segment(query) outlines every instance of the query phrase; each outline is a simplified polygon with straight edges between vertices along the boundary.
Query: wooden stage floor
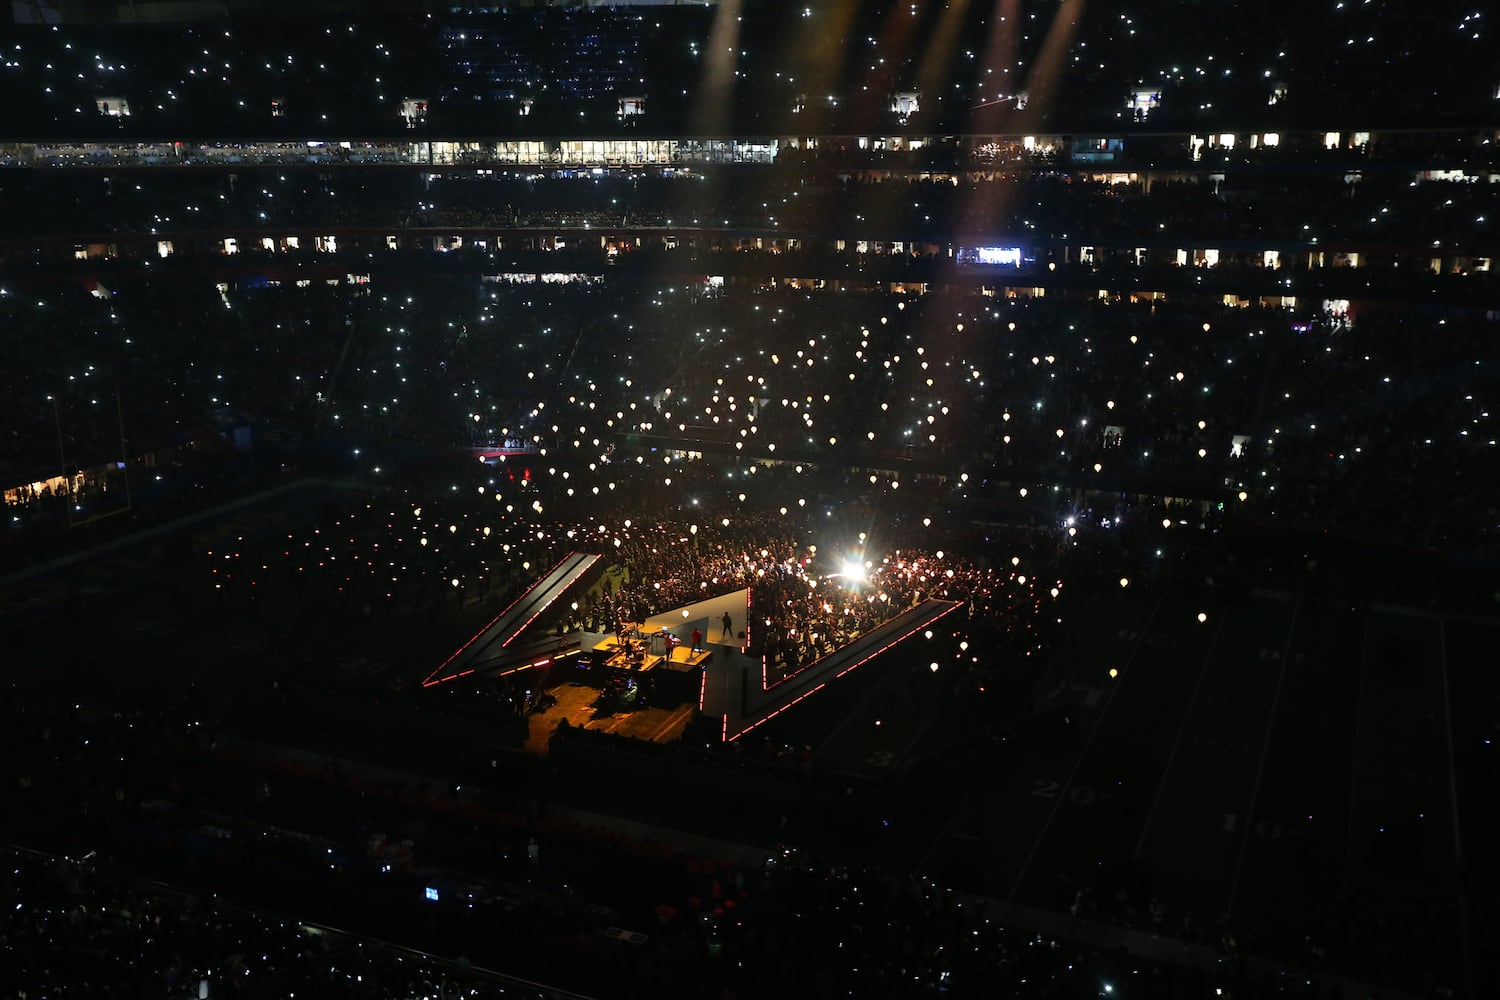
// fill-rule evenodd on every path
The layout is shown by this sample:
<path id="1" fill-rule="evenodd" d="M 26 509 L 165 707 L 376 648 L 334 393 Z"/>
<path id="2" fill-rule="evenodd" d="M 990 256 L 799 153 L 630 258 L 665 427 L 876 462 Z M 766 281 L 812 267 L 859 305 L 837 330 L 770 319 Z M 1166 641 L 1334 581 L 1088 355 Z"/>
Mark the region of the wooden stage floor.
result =
<path id="1" fill-rule="evenodd" d="M 696 704 L 690 703 L 667 707 L 651 707 L 596 716 L 594 704 L 599 694 L 598 688 L 572 682 L 566 682 L 549 690 L 558 702 L 545 711 L 530 715 L 526 750 L 545 754 L 551 736 L 560 721 L 566 719 L 570 725 L 658 743 L 670 742 L 679 738 L 697 711 Z"/>

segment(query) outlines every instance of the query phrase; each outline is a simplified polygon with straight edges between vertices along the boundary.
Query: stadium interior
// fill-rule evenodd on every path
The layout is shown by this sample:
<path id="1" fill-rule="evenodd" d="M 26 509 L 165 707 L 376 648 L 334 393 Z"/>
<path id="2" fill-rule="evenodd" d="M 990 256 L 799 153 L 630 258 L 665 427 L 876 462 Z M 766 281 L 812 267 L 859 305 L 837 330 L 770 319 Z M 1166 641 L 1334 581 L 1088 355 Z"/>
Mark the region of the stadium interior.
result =
<path id="1" fill-rule="evenodd" d="M 3 996 L 481 998 L 1037 997 L 1478 999 L 1500 995 L 1492 944 L 1500 938 L 1500 488 L 1500 350 L 1500 41 L 1482 4 L 1347 0 L 1087 4 L 1084 0 L 375 0 L 13 0 L 0 16 L 0 701 L 6 782 Z"/>

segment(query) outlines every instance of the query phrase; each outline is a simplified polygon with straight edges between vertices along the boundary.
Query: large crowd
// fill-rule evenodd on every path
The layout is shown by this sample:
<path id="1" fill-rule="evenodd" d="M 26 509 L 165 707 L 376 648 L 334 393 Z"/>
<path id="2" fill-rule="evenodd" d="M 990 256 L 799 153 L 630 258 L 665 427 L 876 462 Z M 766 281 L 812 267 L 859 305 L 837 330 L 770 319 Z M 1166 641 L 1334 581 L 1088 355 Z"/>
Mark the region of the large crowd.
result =
<path id="1" fill-rule="evenodd" d="M 1253 115 L 1298 121 L 1350 105 L 1403 122 L 1434 106 L 1459 119 L 1483 114 L 1495 83 L 1469 71 L 1493 59 L 1495 41 L 1481 12 L 1456 2 L 1420 14 L 1397 2 L 1327 4 L 1298 11 L 1298 30 L 1290 36 L 1279 8 L 1263 0 L 1238 12 L 1231 32 L 1213 10 L 1178 0 L 1141 11 L 1072 19 L 1068 10 L 992 20 L 993 4 L 951 9 L 876 2 L 852 11 L 825 4 L 751 6 L 737 12 L 728 67 L 717 63 L 714 7 L 695 4 L 386 12 L 377 21 L 333 17 L 272 20 L 237 18 L 182 23 L 56 24 L 22 6 L 0 63 L 0 90 L 21 134 L 98 137 L 100 130 L 149 137 L 235 133 L 284 136 L 392 134 L 412 125 L 458 131 L 534 129 L 538 120 L 596 128 L 681 129 L 716 72 L 732 74 L 733 85 L 714 92 L 717 113 L 764 129 L 808 134 L 798 124 L 829 119 L 894 130 L 902 120 L 929 121 L 946 131 L 972 120 L 1025 122 L 1024 112 L 1045 109 L 1079 127 L 1121 128 L 1139 123 L 1198 129 L 1218 119 Z M 819 46 L 788 46 L 794 27 L 830 40 Z M 645 98 L 640 115 L 624 116 L 618 98 Z M 1048 52 L 1060 35 L 1073 44 L 1063 56 Z M 901 93 L 916 94 L 917 108 L 892 100 Z"/>
<path id="2" fill-rule="evenodd" d="M 357 922 L 358 903 L 319 910 L 313 901 L 335 891 L 415 907 L 397 928 L 405 942 L 555 984 L 561 968 L 581 970 L 572 987 L 599 995 L 628 995 L 625 981 L 685 995 L 753 995 L 813 983 L 819 991 L 901 996 L 966 991 L 999 975 L 1065 996 L 1093 983 L 1191 997 L 1228 982 L 1237 996 L 1286 991 L 1286 982 L 1250 980 L 1232 960 L 1208 975 L 985 921 L 979 908 L 824 861 L 782 868 L 777 879 L 594 827 L 549 804 L 549 778 L 512 762 L 498 783 L 488 756 L 499 731 L 492 707 L 450 697 L 419 710 L 428 757 L 417 762 L 410 747 L 384 746 L 388 766 L 441 766 L 453 786 L 387 773 L 347 773 L 336 763 L 290 761 L 269 747 L 318 729 L 332 752 L 398 711 L 408 732 L 414 667 L 352 682 L 313 673 L 303 657 L 271 693 L 216 702 L 190 689 L 147 707 L 161 691 L 119 695 L 137 708 L 60 701 L 44 708 L 14 688 L 13 755 L 28 816 L 58 824 L 39 832 L 76 856 L 94 848 L 97 830 L 109 831 L 111 852 L 168 881 L 225 883 L 236 873 L 254 873 L 255 903 L 375 935 L 397 932 Z M 367 481 L 371 494 L 325 508 L 305 529 L 247 536 L 210 553 L 191 596 L 213 618 L 231 612 L 290 648 L 358 623 L 438 622 L 480 601 L 498 609 L 568 549 L 597 547 L 618 569 L 619 588 L 579 614 L 604 627 L 623 605 L 633 617 L 751 584 L 751 646 L 787 670 L 825 650 L 812 635 L 852 635 L 926 595 L 967 601 L 976 652 L 954 683 L 970 692 L 1001 681 L 1019 705 L 1039 675 L 1053 620 L 1041 610 L 1076 578 L 1138 572 L 1138 554 L 1117 522 L 1167 518 L 1184 534 L 1223 529 L 1223 514 L 1199 504 L 1142 501 L 1069 490 L 1070 523 L 1024 515 L 982 528 L 948 510 L 958 478 L 886 486 L 892 523 L 835 499 L 850 483 L 775 464 L 744 475 L 744 501 L 706 458 L 665 463 L 682 487 L 675 495 L 653 463 L 617 460 L 599 489 L 619 496 L 606 513 L 593 502 L 585 465 L 543 467 L 558 442 L 548 435 L 537 449 L 495 465 L 466 461 L 445 467 L 437 484 L 393 469 L 392 482 Z M 225 982 L 368 973 L 375 996 L 432 977 L 431 968 L 361 948 L 328 955 L 273 918 L 224 919 Z M 762 755 L 734 744 L 727 753 L 685 748 L 661 752 L 705 766 L 799 781 L 807 763 L 775 746 Z M 1182 543 L 1159 570 L 1195 584 L 1227 570 L 1223 553 L 1197 539 Z M 58 955 L 51 906 L 27 933 L 27 954 Z M 1107 880 L 1085 915 L 1131 925 L 1145 918 L 1116 908 Z M 463 894 L 455 915 L 420 908 L 426 888 Z M 647 947 L 601 933 L 601 926 L 645 927 Z M 526 695 L 513 683 L 490 692 L 524 716 Z M 621 851 L 632 871 L 651 858 L 649 888 L 620 875 Z M 241 966 L 232 957 L 253 943 L 268 958 Z M 118 909 L 91 910 L 118 940 Z M 410 845 L 391 851 L 418 822 L 423 832 L 415 857 Z M 788 832 L 773 825 L 758 828 L 767 850 Z M 202 973 L 183 955 L 172 984 Z M 827 935 L 814 940 L 798 927 L 810 914 Z M 806 485 L 811 504 L 775 508 Z M 468 901 L 488 912 L 480 924 L 462 920 Z M 533 875 L 526 839 L 544 844 Z M 459 867 L 476 882 L 439 881 Z M 868 589 L 854 599 L 846 584 L 857 576 Z M 134 895 L 119 908 L 142 911 Z"/>
<path id="3" fill-rule="evenodd" d="M 138 25 L 121 30 L 19 24 L 0 50 L 0 90 L 23 142 L 0 136 L 0 492 L 0 575 L 15 600 L 49 561 L 152 528 L 172 615 L 204 643 L 182 664 L 164 643 L 148 669 L 121 671 L 101 633 L 152 630 L 123 592 L 93 591 L 0 620 L 51 649 L 0 683 L 8 807 L 0 816 L 7 866 L 0 988 L 6 996 L 673 996 L 1336 996 L 1333 980 L 1271 972 L 1244 952 L 1335 975 L 1357 968 L 1433 997 L 1451 996 L 1456 974 L 1423 959 L 1432 914 L 1338 904 L 1282 929 L 1205 924 L 1137 891 L 1128 872 L 1060 870 L 1049 890 L 1058 933 L 925 881 L 802 847 L 836 810 L 842 845 L 878 842 L 884 810 L 918 812 L 920 773 L 854 798 L 798 798 L 819 779 L 811 748 L 783 743 L 774 726 L 726 746 L 697 730 L 663 747 L 563 726 L 545 759 L 520 751 L 540 690 L 531 674 L 423 692 L 414 636 L 487 619 L 574 549 L 603 555 L 603 580 L 548 626 L 597 633 L 747 587 L 751 597 L 720 638 L 761 659 L 771 687 L 931 596 L 962 604 L 909 692 L 941 684 L 976 740 L 1042 738 L 1018 726 L 1079 596 L 1145 584 L 1233 596 L 1255 586 L 1495 613 L 1500 511 L 1481 470 L 1495 463 L 1491 137 L 1397 133 L 1294 161 L 1271 129 L 1313 129 L 1353 91 L 1385 120 L 1408 122 L 1435 93 L 1457 114 L 1484 115 L 1494 95 L 1473 79 L 1494 44 L 1479 12 L 1414 10 L 1381 0 L 1311 11 L 1292 45 L 1269 8 L 1226 35 L 1219 9 L 1183 0 L 1081 24 L 1060 90 L 1028 70 L 1058 60 L 1038 15 L 1002 30 L 910 3 L 805 8 L 824 43 L 790 51 L 778 5 L 744 5 L 730 100 L 705 110 L 678 81 L 726 72 L 704 53 L 723 5 L 449 12 L 362 21 Z M 1163 154 L 1183 178 L 1109 177 L 1045 151 L 869 148 L 847 138 L 720 170 L 392 170 L 443 131 L 674 134 L 686 118 L 768 134 L 874 134 L 909 124 L 888 102 L 906 88 L 922 101 L 916 127 L 1192 128 L 1212 141 Z M 1386 286 L 1351 303 L 1294 289 L 1262 299 L 1146 291 L 1137 246 L 1225 247 L 1223 266 L 1294 278 L 1272 246 L 1327 247 L 1326 268 Z M 1054 256 L 1021 262 L 1049 287 L 953 286 L 817 279 L 886 257 L 918 262 L 1004 233 Z M 511 229 L 719 229 L 656 271 L 662 252 L 632 242 L 551 248 L 553 273 L 507 264 Z M 568 766 L 591 750 L 754 783 L 775 805 L 721 793 L 691 817 L 676 792 Z M 313 476 L 319 501 L 298 516 L 198 545 L 171 522 Z M 712 281 L 714 261 L 748 246 L 804 270 Z M 157 141 L 213 131 L 270 137 L 246 163 L 226 145 Z M 1209 108 L 1259 127 L 1256 150 L 1209 132 Z M 108 261 L 113 236 L 161 239 L 150 263 Z M 268 234 L 233 254 L 172 253 L 172 240 L 223 246 L 228 232 Z M 399 234 L 383 256 L 337 248 L 345 230 Z M 1467 299 L 1430 302 L 1433 244 Z M 89 145 L 103 135 L 151 140 L 131 165 Z M 1126 950 L 1105 924 L 1154 934 L 1157 948 Z M 77 240 L 72 266 L 54 267 L 36 247 Z M 377 662 L 333 658 L 359 632 Z M 1201 947 L 1195 960 L 1153 953 L 1177 938 Z M 1177 268 L 1180 287 L 1214 270 L 1206 257 Z M 405 230 L 467 232 L 439 248 Z M 322 145 L 342 135 L 385 137 L 353 148 Z M 78 635 L 36 635 L 97 615 Z M 282 230 L 328 231 L 307 247 Z"/>
<path id="4" fill-rule="evenodd" d="M 7 512 L 13 525 L 57 518 L 60 466 L 98 493 L 119 497 L 125 477 L 144 509 L 156 484 L 175 478 L 215 481 L 233 442 L 267 475 L 312 468 L 390 484 L 424 465 L 433 447 L 455 453 L 520 445 L 530 453 L 447 480 L 456 489 L 505 497 L 492 511 L 587 521 L 594 504 L 718 499 L 762 512 L 750 495 L 782 494 L 770 516 L 893 497 L 938 517 L 1001 511 L 1003 520 L 1065 531 L 1073 542 L 1129 539 L 1152 552 L 1174 536 L 1155 496 L 1196 500 L 1196 520 L 1231 515 L 1411 549 L 1488 558 L 1496 536 L 1495 505 L 1468 478 L 1494 451 L 1486 318 L 1469 314 L 1233 307 L 1212 303 L 988 298 L 973 292 L 909 296 L 787 289 L 699 287 L 623 279 L 585 285 L 516 284 L 437 276 L 400 283 L 249 287 L 178 275 L 127 284 L 102 298 L 71 286 L 0 296 L 12 365 L 5 369 Z M 124 451 L 156 454 L 152 465 L 115 468 Z"/>

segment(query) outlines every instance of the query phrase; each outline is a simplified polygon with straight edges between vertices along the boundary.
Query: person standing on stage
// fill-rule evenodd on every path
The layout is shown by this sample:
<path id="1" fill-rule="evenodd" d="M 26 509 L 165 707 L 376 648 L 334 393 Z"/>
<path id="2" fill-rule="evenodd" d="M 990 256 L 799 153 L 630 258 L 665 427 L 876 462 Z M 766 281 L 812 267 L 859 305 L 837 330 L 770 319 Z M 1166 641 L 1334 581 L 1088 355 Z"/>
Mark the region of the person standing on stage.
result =
<path id="1" fill-rule="evenodd" d="M 721 643 L 728 644 L 733 640 L 733 626 L 731 614 L 726 610 L 722 618 L 723 633 Z"/>
<path id="2" fill-rule="evenodd" d="M 703 634 L 700 628 L 695 627 L 691 634 L 692 645 L 691 649 L 694 654 L 698 653 L 702 651 L 702 644 Z"/>

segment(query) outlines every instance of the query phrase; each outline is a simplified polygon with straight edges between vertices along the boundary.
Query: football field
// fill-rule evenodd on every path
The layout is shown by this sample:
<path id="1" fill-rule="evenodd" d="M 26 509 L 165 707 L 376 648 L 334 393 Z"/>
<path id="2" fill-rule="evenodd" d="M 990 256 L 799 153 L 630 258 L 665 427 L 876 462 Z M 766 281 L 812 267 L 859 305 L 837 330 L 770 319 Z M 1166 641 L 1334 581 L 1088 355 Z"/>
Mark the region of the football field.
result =
<path id="1" fill-rule="evenodd" d="M 1132 588 L 1099 594 L 1073 615 L 1021 724 L 997 732 L 925 680 L 930 650 L 916 637 L 821 704 L 788 715 L 768 736 L 811 746 L 820 775 L 846 789 L 821 817 L 829 850 L 915 869 L 945 885 L 1008 901 L 1221 945 L 1232 927 L 1238 949 L 1309 969 L 1340 969 L 1355 979 L 1415 990 L 1432 981 L 1483 990 L 1490 974 L 1470 953 L 1492 933 L 1486 892 L 1500 831 L 1492 802 L 1500 689 L 1494 666 L 1500 624 L 1283 592 L 1259 592 L 1235 602 Z"/>
<path id="2" fill-rule="evenodd" d="M 979 768 L 921 861 L 926 875 L 1009 900 L 1177 934 L 1209 931 L 1222 919 L 1254 936 L 1249 949 L 1315 968 L 1327 956 L 1369 980 L 1416 986 L 1427 969 L 1456 986 L 1464 974 L 1470 929 L 1460 880 L 1458 818 L 1464 816 L 1484 854 L 1495 844 L 1485 785 L 1468 782 L 1453 766 L 1454 717 L 1445 691 L 1461 696 L 1485 672 L 1484 653 L 1500 634 L 1493 625 L 1464 623 L 1458 664 L 1449 663 L 1446 621 L 1435 616 L 1267 593 L 1224 607 L 1182 596 L 1124 592 L 1091 603 L 1055 664 L 1055 700 L 1067 707 L 1051 738 L 1027 740 Z M 1485 720 L 1459 714 L 1458 742 Z M 1394 953 L 1382 943 L 1391 936 L 1403 944 Z"/>

